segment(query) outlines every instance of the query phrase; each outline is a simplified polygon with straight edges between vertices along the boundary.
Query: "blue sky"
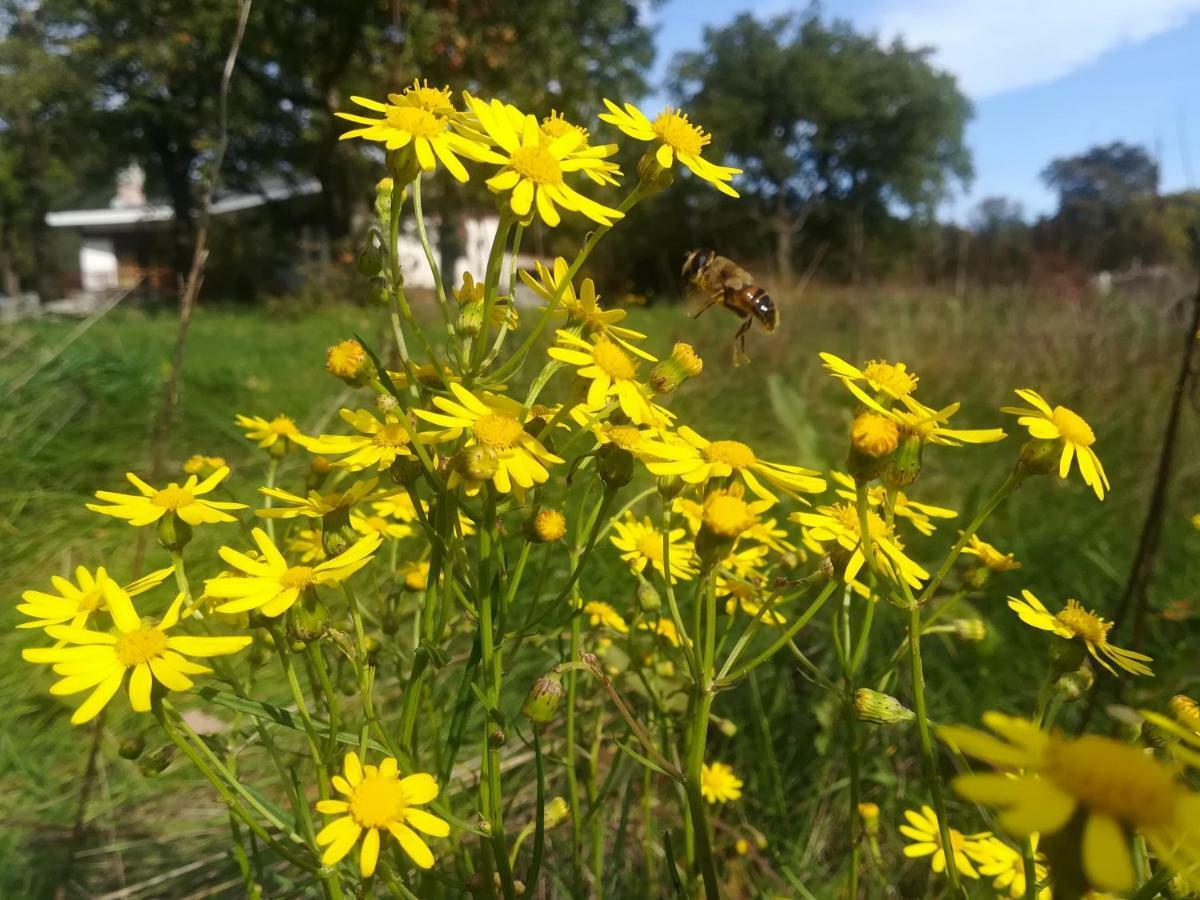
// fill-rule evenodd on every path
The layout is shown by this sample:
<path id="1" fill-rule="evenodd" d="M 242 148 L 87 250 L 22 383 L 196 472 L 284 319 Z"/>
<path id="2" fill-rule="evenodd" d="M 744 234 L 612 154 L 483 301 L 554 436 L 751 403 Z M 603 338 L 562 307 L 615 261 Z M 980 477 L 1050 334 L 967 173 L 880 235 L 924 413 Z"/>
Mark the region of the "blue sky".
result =
<path id="1" fill-rule="evenodd" d="M 1144 144 L 1160 161 L 1164 191 L 1200 187 L 1200 0 L 831 0 L 823 5 L 825 15 L 850 19 L 862 30 L 937 48 L 937 64 L 953 72 L 976 108 L 967 136 L 977 172 L 969 191 L 949 204 L 945 213 L 960 219 L 983 197 L 1000 194 L 1020 201 L 1028 216 L 1053 210 L 1054 198 L 1037 176 L 1050 159 L 1117 139 Z M 658 55 L 653 83 L 660 87 L 673 53 L 701 46 L 704 26 L 722 26 L 743 11 L 766 17 L 805 7 L 776 0 L 669 0 L 656 11 Z M 663 103 L 661 92 L 650 103 Z"/>

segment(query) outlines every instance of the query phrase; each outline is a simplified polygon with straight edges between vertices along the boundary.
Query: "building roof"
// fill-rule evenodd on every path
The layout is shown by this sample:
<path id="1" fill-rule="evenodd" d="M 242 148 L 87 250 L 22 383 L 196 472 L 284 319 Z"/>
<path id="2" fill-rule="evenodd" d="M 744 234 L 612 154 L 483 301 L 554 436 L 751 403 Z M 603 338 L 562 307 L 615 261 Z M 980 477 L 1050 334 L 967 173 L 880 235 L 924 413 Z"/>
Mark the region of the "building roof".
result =
<path id="1" fill-rule="evenodd" d="M 46 224 L 51 227 L 125 226 L 168 222 L 174 220 L 174 210 L 167 204 L 144 204 L 139 206 L 123 206 L 50 212 L 46 216 Z M 291 182 L 278 179 L 263 182 L 258 192 L 231 194 L 216 200 L 211 207 L 211 215 L 228 214 L 262 206 L 269 202 L 319 194 L 321 190 L 320 182 L 315 177 Z"/>

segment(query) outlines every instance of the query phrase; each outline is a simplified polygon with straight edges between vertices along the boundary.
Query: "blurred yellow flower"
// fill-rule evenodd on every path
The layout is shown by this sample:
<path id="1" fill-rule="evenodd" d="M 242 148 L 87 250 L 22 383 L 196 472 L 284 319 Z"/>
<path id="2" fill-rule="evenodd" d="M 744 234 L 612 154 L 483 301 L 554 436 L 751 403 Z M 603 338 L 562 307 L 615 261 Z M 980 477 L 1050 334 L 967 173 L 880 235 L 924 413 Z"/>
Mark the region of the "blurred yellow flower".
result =
<path id="1" fill-rule="evenodd" d="M 432 398 L 439 411 L 415 410 L 418 417 L 447 430 L 429 435 L 435 441 L 453 440 L 469 429 L 470 436 L 465 446 L 480 445 L 495 455 L 496 466 L 492 481 L 498 491 L 508 494 L 515 486 L 524 489 L 546 482 L 549 476 L 546 466 L 564 461 L 549 451 L 523 427 L 528 416 L 520 403 L 503 396 L 486 392 L 475 394 L 458 384 L 450 384 L 451 392 L 455 399 L 440 396 Z"/>
<path id="2" fill-rule="evenodd" d="M 384 538 L 395 540 L 403 539 L 414 534 L 414 529 L 405 522 L 376 514 L 368 515 L 356 510 L 351 512 L 350 522 L 355 531 L 364 535 L 377 534 Z"/>
<path id="3" fill-rule="evenodd" d="M 94 575 L 84 565 L 75 569 L 75 583 L 61 576 L 52 576 L 50 581 L 59 594 L 30 590 L 21 593 L 22 603 L 17 605 L 17 611 L 32 617 L 33 621 L 19 623 L 17 627 L 22 629 L 41 628 L 51 625 L 68 624 L 73 627 L 83 627 L 93 613 L 107 610 L 103 586 L 111 579 L 104 567 L 98 568 Z M 169 566 L 147 574 L 122 588 L 128 596 L 133 597 L 155 587 L 172 574 L 175 569 Z"/>
<path id="4" fill-rule="evenodd" d="M 708 804 L 724 803 L 739 799 L 742 795 L 743 781 L 737 777 L 730 766 L 721 762 L 715 762 L 710 765 L 702 763 L 700 785 L 701 792 Z"/>
<path id="5" fill-rule="evenodd" d="M 859 517 L 856 507 L 846 503 L 818 506 L 814 511 L 800 511 L 791 514 L 790 519 L 805 527 L 810 538 L 822 545 L 833 544 L 850 553 L 843 575 L 846 582 L 853 582 L 867 561 L 861 546 Z M 913 588 L 919 588 L 922 582 L 929 577 L 929 573 L 904 553 L 903 545 L 895 534 L 894 527 L 888 525 L 876 512 L 868 512 L 868 523 L 871 543 L 878 549 L 875 557 L 878 568 L 889 577 L 902 579 Z"/>
<path id="6" fill-rule="evenodd" d="M 258 560 L 227 546 L 220 547 L 219 554 L 228 565 L 246 574 L 242 576 L 211 578 L 206 583 L 206 595 L 214 599 L 228 601 L 216 607 L 218 613 L 237 613 L 257 609 L 265 616 L 274 617 L 281 615 L 297 601 L 304 591 L 314 586 L 337 584 L 349 577 L 368 563 L 382 541 L 377 532 L 363 538 L 342 553 L 313 566 L 304 565 L 290 566 L 269 537 L 262 529 L 255 528 L 250 533 L 262 556 Z"/>
<path id="7" fill-rule="evenodd" d="M 627 511 L 623 520 L 614 520 L 613 527 L 615 534 L 609 539 L 621 552 L 621 558 L 636 572 L 640 573 L 651 567 L 664 576 L 664 542 L 662 532 L 653 525 L 648 516 L 639 520 Z M 669 536 L 670 574 L 672 583 L 681 580 L 690 580 L 697 572 L 694 548 L 687 540 L 687 532 L 684 528 L 671 529 Z"/>
<path id="8" fill-rule="evenodd" d="M 1062 446 L 1058 472 L 1061 479 L 1065 479 L 1070 472 L 1072 459 L 1076 459 L 1081 476 L 1102 501 L 1110 486 L 1107 476 L 1099 459 L 1092 447 L 1095 442 L 1095 435 L 1089 424 L 1075 412 L 1062 406 L 1051 407 L 1037 392 L 1030 389 L 1018 389 L 1014 392 L 1031 407 L 1003 407 L 1001 411 L 1018 416 L 1018 422 L 1025 427 L 1034 439 L 1061 442 Z"/>
<path id="9" fill-rule="evenodd" d="M 977 557 L 982 565 L 994 571 L 1000 572 L 1013 570 L 1021 567 L 1021 563 L 1016 561 L 1013 553 L 1003 553 L 994 546 L 975 535 L 971 535 L 966 546 L 962 551 L 963 554 Z"/>
<path id="10" fill-rule="evenodd" d="M 301 442 L 310 452 L 332 456 L 343 456 L 333 464 L 356 472 L 371 467 L 385 470 L 399 457 L 412 457 L 410 431 L 393 415 L 385 415 L 382 421 L 373 411 L 365 409 L 352 410 L 342 409 L 340 413 L 342 419 L 359 433 L 354 435 L 323 434 L 318 437 L 306 438 Z"/>
<path id="11" fill-rule="evenodd" d="M 803 467 L 761 460 L 747 444 L 734 440 L 709 441 L 689 427 L 683 425 L 676 433 L 677 438 L 669 443 L 672 458 L 664 461 L 647 461 L 647 469 L 655 475 L 676 475 L 689 484 L 701 484 L 713 478 L 724 478 L 735 474 L 743 480 L 753 493 L 762 499 L 776 502 L 779 498 L 764 485 L 764 481 L 795 499 L 800 492 L 815 493 L 825 490 L 826 484 L 817 472 Z"/>
<path id="12" fill-rule="evenodd" d="M 1068 599 L 1065 607 L 1057 614 L 1050 613 L 1037 597 L 1028 590 L 1022 590 L 1022 600 L 1009 596 L 1008 604 L 1025 623 L 1042 630 L 1051 632 L 1065 639 L 1077 638 L 1084 642 L 1093 658 L 1111 673 L 1116 674 L 1109 662 L 1102 658 L 1101 654 L 1122 669 L 1135 675 L 1153 676 L 1153 672 L 1143 663 L 1152 662 L 1152 657 L 1108 644 L 1107 636 L 1114 624 L 1083 608 L 1077 600 Z"/>
<path id="13" fill-rule="evenodd" d="M 224 457 L 197 454 L 190 457 L 183 463 L 182 468 L 183 472 L 189 475 L 206 476 L 227 465 Z"/>
<path id="14" fill-rule="evenodd" d="M 256 516 L 268 518 L 293 518 L 300 516 L 311 518 L 321 518 L 333 512 L 351 508 L 357 503 L 385 497 L 391 493 L 396 493 L 395 489 L 375 491 L 379 478 L 374 477 L 354 482 L 343 490 L 321 492 L 313 490 L 303 497 L 278 488 L 259 487 L 259 492 L 287 505 L 256 510 Z"/>
<path id="15" fill-rule="evenodd" d="M 717 165 L 702 157 L 703 150 L 711 141 L 711 136 L 687 117 L 682 111 L 668 107 L 652 121 L 636 105 L 626 102 L 623 109 L 607 98 L 603 101 L 609 112 L 600 114 L 600 119 L 614 125 L 631 138 L 656 144 L 655 159 L 663 169 L 672 169 L 676 159 L 697 176 L 728 196 L 739 197 L 738 193 L 730 186 L 733 176 L 741 173 L 741 169 Z"/>
<path id="16" fill-rule="evenodd" d="M 359 873 L 366 879 L 374 874 L 379 856 L 381 832 L 387 831 L 395 838 L 407 856 L 421 869 L 433 867 L 434 857 L 427 844 L 416 832 L 435 837 L 447 837 L 450 833 L 449 823 L 419 808 L 437 798 L 439 789 L 435 778 L 431 774 L 417 773 L 401 778 L 397 759 L 388 756 L 377 765 L 363 765 L 355 751 L 345 755 L 342 774 L 332 776 L 331 783 L 334 789 L 346 799 L 319 800 L 315 806 L 318 812 L 339 817 L 324 827 L 316 836 L 316 844 L 325 848 L 321 860 L 323 865 L 331 866 L 343 859 L 362 837 L 362 844 L 359 856 Z"/>
<path id="17" fill-rule="evenodd" d="M 998 838 L 992 837 L 982 842 L 980 848 L 981 858 L 977 860 L 980 876 L 993 879 L 993 888 L 999 893 L 1005 893 L 1012 898 L 1025 898 L 1027 882 L 1022 853 Z M 1035 833 L 1031 836 L 1037 882 L 1041 885 L 1048 879 L 1048 871 L 1042 854 L 1037 853 L 1039 834 Z M 1036 894 L 1037 900 L 1052 900 L 1052 890 L 1048 887 L 1040 887 Z"/>
<path id="18" fill-rule="evenodd" d="M 139 617 L 128 594 L 111 579 L 105 579 L 102 585 L 105 603 L 114 627 L 111 633 L 64 625 L 51 625 L 46 630 L 48 635 L 67 646 L 25 649 L 22 656 L 29 662 L 52 665 L 54 672 L 63 677 L 49 689 L 54 695 L 70 695 L 90 690 L 90 694 L 71 716 L 72 724 L 81 724 L 91 720 L 105 707 L 130 672 L 128 692 L 132 710 L 139 712 L 150 711 L 152 684 L 156 680 L 169 691 L 187 691 L 194 685 L 189 675 L 211 673 L 208 667 L 187 660 L 185 656 L 208 657 L 235 653 L 252 643 L 251 636 L 196 637 L 167 635 L 168 630 L 178 624 L 184 594 L 178 594 L 160 622 Z"/>
<path id="19" fill-rule="evenodd" d="M 137 495 L 97 490 L 95 496 L 109 505 L 87 504 L 88 509 L 106 515 L 126 520 L 133 526 L 144 526 L 157 521 L 170 511 L 189 526 L 238 521 L 225 511 L 247 508 L 243 503 L 204 500 L 199 497 L 212 492 L 229 473 L 228 467 L 222 467 L 200 483 L 194 474 L 181 486 L 174 482 L 159 491 L 131 473 L 126 473 L 126 477 L 141 493 Z"/>
<path id="20" fill-rule="evenodd" d="M 593 627 L 602 626 L 622 634 L 627 634 L 629 630 L 628 625 L 624 619 L 610 604 L 599 601 L 587 601 L 583 607 L 583 613 L 589 617 L 589 624 Z"/>
<path id="21" fill-rule="evenodd" d="M 269 420 L 258 416 L 249 416 L 238 414 L 234 422 L 245 432 L 247 438 L 255 442 L 260 449 L 269 449 L 282 440 L 285 444 L 297 441 L 302 435 L 292 419 L 284 415 L 280 414 Z"/>
<path id="22" fill-rule="evenodd" d="M 288 538 L 287 549 L 292 553 L 298 555 L 301 563 L 308 563 L 325 559 L 326 555 L 323 545 L 322 534 L 320 529 L 307 528 L 290 534 Z"/>
<path id="23" fill-rule="evenodd" d="M 1095 888 L 1122 893 L 1134 888 L 1135 872 L 1130 849 L 1131 831 L 1143 836 L 1156 856 L 1173 871 L 1193 874 L 1200 868 L 1200 797 L 1176 779 L 1176 773 L 1143 750 L 1109 738 L 1091 735 L 1074 738 L 1040 731 L 1032 721 L 991 712 L 984 715 L 983 722 L 997 736 L 965 726 L 945 726 L 938 729 L 940 738 L 963 753 L 996 766 L 1001 772 L 959 775 L 953 786 L 967 800 L 1000 809 L 998 821 L 1009 832 L 1022 837 L 1036 832 L 1046 837 L 1060 832 L 1078 815 L 1083 819 L 1081 852 L 1084 873 Z"/>

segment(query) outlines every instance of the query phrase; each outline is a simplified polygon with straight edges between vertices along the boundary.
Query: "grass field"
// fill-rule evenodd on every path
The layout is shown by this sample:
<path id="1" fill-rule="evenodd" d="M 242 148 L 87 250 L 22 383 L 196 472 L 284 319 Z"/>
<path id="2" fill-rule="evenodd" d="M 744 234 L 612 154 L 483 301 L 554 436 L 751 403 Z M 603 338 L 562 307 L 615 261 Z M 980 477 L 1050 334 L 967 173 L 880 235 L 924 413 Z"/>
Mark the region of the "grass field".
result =
<path id="1" fill-rule="evenodd" d="M 1016 387 L 1030 387 L 1082 413 L 1093 426 L 1114 489 L 1102 504 L 1076 480 L 1038 479 L 1027 483 L 984 529 L 984 538 L 1015 554 L 1025 568 L 995 579 L 974 603 L 991 627 L 982 644 L 931 643 L 927 652 L 932 718 L 973 722 L 984 708 L 1004 708 L 1029 694 L 1029 672 L 1046 648 L 1045 636 L 1021 625 L 1003 602 L 1025 586 L 1049 601 L 1074 597 L 1102 611 L 1111 610 L 1127 574 L 1146 507 L 1182 337 L 1171 303 L 1092 298 L 1073 305 L 1016 293 L 955 298 L 870 287 L 857 291 L 819 291 L 783 306 L 784 324 L 774 336 L 751 336 L 752 365 L 735 370 L 727 363 L 734 320 L 718 310 L 695 322 L 667 303 L 632 312 L 633 324 L 651 335 L 651 348 L 665 353 L 674 339 L 692 339 L 707 363 L 703 376 L 685 385 L 672 407 L 708 438 L 735 437 L 753 444 L 763 457 L 823 468 L 842 466 L 849 406 L 840 387 L 822 369 L 816 353 L 825 349 L 856 362 L 876 357 L 904 360 L 919 373 L 925 401 L 962 401 L 963 426 L 1013 425 L 998 413 Z M 82 506 L 96 489 L 121 490 L 125 470 L 143 471 L 174 329 L 170 315 L 118 310 L 61 350 L 76 322 L 23 323 L 0 332 L 0 578 L 0 611 L 0 730 L 0 897 L 41 896 L 54 883 L 65 837 L 71 830 L 90 729 L 70 729 L 64 703 L 48 695 L 49 675 L 22 662 L 18 652 L 39 636 L 14 630 L 16 597 L 81 563 L 127 570 L 131 530 Z M 167 455 L 174 467 L 192 453 L 223 455 L 247 485 L 263 463 L 233 425 L 233 414 L 291 414 L 305 431 L 320 430 L 347 400 L 346 387 L 322 372 L 323 350 L 338 337 L 381 334 L 384 316 L 375 310 L 336 306 L 300 313 L 210 305 L 197 315 L 188 351 L 181 412 Z M 761 856 L 736 865 L 765 865 L 824 897 L 821 884 L 840 858 L 832 837 L 844 812 L 829 801 L 841 773 L 813 766 L 811 747 L 833 739 L 831 702 L 779 658 L 755 683 L 731 693 L 720 709 L 743 729 L 736 740 L 713 739 L 746 780 L 747 798 L 737 814 L 776 837 Z M 237 896 L 242 888 L 223 848 L 224 814 L 181 765 L 149 777 L 111 751 L 143 726 L 120 702 L 111 726 L 75 881 L 98 894 L 174 872 L 174 880 L 150 884 L 129 896 L 179 896 L 211 889 Z M 1188 520 L 1200 507 L 1200 436 L 1193 406 L 1187 406 L 1152 602 L 1157 611 L 1176 600 L 1197 601 L 1200 537 Z M 913 498 L 970 512 L 1011 468 L 1020 439 L 984 448 L 930 448 Z M 1129 702 L 1199 688 L 1200 619 L 1169 620 L 1153 615 L 1146 650 L 1156 658 L 1156 679 L 1137 684 Z M 865 795 L 883 804 L 885 856 L 900 861 L 894 823 L 917 763 L 912 735 L 881 731 L 869 740 Z M 589 589 L 620 605 L 633 588 L 610 551 Z M 920 896 L 925 864 L 906 862 L 893 881 L 905 896 Z M 880 623 L 873 640 L 889 649 L 904 633 L 898 616 Z M 817 628 L 804 632 L 806 648 L 817 660 L 829 651 L 825 634 Z M 911 550 L 921 559 L 937 553 L 954 525 Z M 748 711 L 759 702 L 767 712 L 768 731 Z M 163 551 L 151 546 L 149 565 L 165 565 Z M 633 876 L 615 863 L 614 883 Z"/>

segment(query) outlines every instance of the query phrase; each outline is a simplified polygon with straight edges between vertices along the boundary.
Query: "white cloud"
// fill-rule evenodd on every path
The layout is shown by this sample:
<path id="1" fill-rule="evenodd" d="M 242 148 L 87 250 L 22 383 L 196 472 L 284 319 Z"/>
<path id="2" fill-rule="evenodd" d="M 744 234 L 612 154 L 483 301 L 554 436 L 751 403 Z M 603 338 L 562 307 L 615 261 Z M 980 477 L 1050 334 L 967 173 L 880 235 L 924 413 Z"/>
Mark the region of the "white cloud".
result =
<path id="1" fill-rule="evenodd" d="M 884 0 L 867 14 L 885 39 L 901 35 L 908 44 L 936 46 L 938 63 L 956 74 L 967 94 L 979 99 L 1050 82 L 1081 68 L 1113 48 L 1140 42 L 1178 27 L 1200 9 L 1200 0 Z"/>

